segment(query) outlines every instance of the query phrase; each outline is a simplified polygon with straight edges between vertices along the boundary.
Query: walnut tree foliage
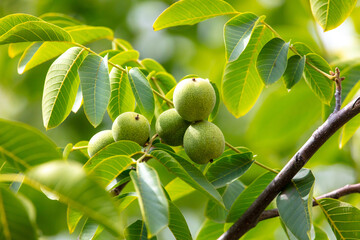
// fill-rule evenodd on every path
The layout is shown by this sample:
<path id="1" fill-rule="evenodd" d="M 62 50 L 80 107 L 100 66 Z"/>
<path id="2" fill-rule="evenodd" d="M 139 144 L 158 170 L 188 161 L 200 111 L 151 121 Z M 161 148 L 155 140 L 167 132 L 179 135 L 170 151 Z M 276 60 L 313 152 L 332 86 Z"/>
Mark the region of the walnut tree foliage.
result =
<path id="1" fill-rule="evenodd" d="M 176 240 L 198 239 L 217 239 L 237 221 L 258 197 L 279 172 L 257 161 L 256 154 L 244 146 L 233 146 L 229 144 L 222 155 L 206 165 L 199 165 L 189 159 L 182 146 L 173 147 L 164 143 L 154 134 L 144 147 L 130 140 L 122 140 L 109 144 L 89 158 L 87 151 L 88 139 L 60 148 L 40 131 L 24 123 L 0 119 L 0 239 L 12 240 L 23 239 L 39 239 L 44 235 L 39 229 L 33 204 L 25 193 L 35 191 L 67 206 L 67 225 L 70 234 L 78 234 L 79 239 L 105 239 L 109 236 L 119 239 L 157 239 L 160 232 L 167 228 Z M 48 61 L 53 61 L 47 72 L 43 90 L 42 109 L 43 126 L 46 130 L 59 127 L 72 112 L 76 113 L 82 107 L 89 122 L 95 127 L 99 126 L 107 113 L 113 122 L 121 113 L 133 111 L 143 115 L 152 125 L 152 131 L 161 112 L 173 108 L 172 97 L 178 81 L 198 75 L 192 73 L 178 80 L 159 63 L 152 58 L 140 59 L 140 53 L 126 40 L 114 37 L 113 30 L 105 26 L 91 26 L 66 15 L 55 13 L 48 13 L 38 17 L 21 13 L 4 16 L 0 19 L 0 45 L 9 45 L 9 56 L 21 55 L 18 66 L 20 74 Z M 303 80 L 327 110 L 335 106 L 334 94 L 337 87 L 335 83 L 335 67 L 302 42 L 282 38 L 266 21 L 266 16 L 244 10 L 239 11 L 223 0 L 181 0 L 169 6 L 156 20 L 153 25 L 155 31 L 182 25 L 193 25 L 213 17 L 224 16 L 229 19 L 223 27 L 225 65 L 221 84 L 212 83 L 216 96 L 216 104 L 208 119 L 211 123 L 217 116 L 220 104 L 224 104 L 230 113 L 237 118 L 245 115 L 253 108 L 264 88 L 282 80 L 288 90 Z M 277 196 L 275 202 L 285 234 L 289 239 L 328 239 L 327 234 L 314 222 L 312 213 L 315 178 L 311 170 L 303 168 Z M 360 239 L 360 211 L 354 205 L 330 197 L 316 201 L 337 239 Z M 336 28 L 349 16 L 356 4 L 356 0 L 310 0 L 311 12 L 319 25 L 326 31 Z M 197 235 L 192 234 L 187 221 L 176 202 L 196 191 L 206 197 L 204 221 Z M 356 63 L 347 66 L 342 73 L 347 78 L 342 93 L 342 107 L 358 97 L 360 85 L 352 70 L 356 68 Z M 344 146 L 360 126 L 359 115 L 342 126 L 340 145 Z M 123 212 L 135 201 L 142 217 L 124 226 Z M 254 181 L 246 185 L 239 178 L 255 164 L 267 171 L 256 176 Z M 97 52 L 89 47 L 90 43 L 104 39 L 112 43 L 112 48 Z M 71 159 L 73 151 L 82 154 L 88 160 L 83 165 Z M 173 178 L 165 184 L 159 176 L 165 168 Z"/>

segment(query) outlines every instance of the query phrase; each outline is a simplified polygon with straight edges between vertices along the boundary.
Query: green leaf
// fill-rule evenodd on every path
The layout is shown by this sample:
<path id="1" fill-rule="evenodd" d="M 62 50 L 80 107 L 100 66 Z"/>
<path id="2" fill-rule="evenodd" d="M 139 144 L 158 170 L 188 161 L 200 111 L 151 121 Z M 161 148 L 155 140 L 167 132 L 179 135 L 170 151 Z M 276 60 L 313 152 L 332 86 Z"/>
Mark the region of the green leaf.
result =
<path id="1" fill-rule="evenodd" d="M 339 147 L 341 148 L 347 143 L 360 127 L 360 115 L 357 115 L 344 125 L 341 129 L 340 142 Z M 349 93 L 342 104 L 342 107 L 346 106 L 346 105 L 354 99 L 358 97 L 359 97 L 360 91 L 360 80 L 353 88 Z"/>
<path id="2" fill-rule="evenodd" d="M 228 210 L 229 210 L 236 199 L 241 193 L 245 188 L 243 184 L 238 180 L 235 180 L 227 185 L 226 187 L 217 190 L 219 191 L 223 191 L 222 194 L 222 198 L 223 198 L 226 209 L 224 209 L 217 205 L 213 200 L 209 199 L 206 206 L 205 215 L 208 218 L 216 222 L 223 223 L 225 223 L 228 214 Z"/>
<path id="3" fill-rule="evenodd" d="M 152 150 L 158 149 L 156 150 L 164 150 L 169 151 L 175 153 L 175 152 L 172 147 L 168 146 L 170 145 L 165 144 L 158 142 L 160 143 L 154 143 L 153 146 L 155 149 Z"/>
<path id="4" fill-rule="evenodd" d="M 359 225 L 360 219 L 360 210 L 357 208 L 347 203 L 333 199 L 326 198 L 318 200 L 319 205 L 328 221 L 337 239 L 359 239 L 360 237 Z"/>
<path id="5" fill-rule="evenodd" d="M 105 187 L 109 185 L 118 175 L 124 171 L 133 164 L 134 164 L 134 162 L 130 157 L 126 156 L 119 155 L 115 155 L 112 157 L 106 158 L 102 160 L 99 164 L 96 165 L 96 167 L 90 169 L 87 173 L 91 176 L 100 184 Z"/>
<path id="6" fill-rule="evenodd" d="M 150 122 L 154 115 L 155 105 L 153 93 L 150 85 L 148 81 L 142 72 L 137 68 L 133 68 L 129 70 L 128 75 L 129 81 L 134 95 L 136 100 L 137 106 L 139 107 L 141 114 L 143 114 Z"/>
<path id="7" fill-rule="evenodd" d="M 122 39 L 117 38 L 113 39 L 113 49 L 118 50 L 126 51 L 131 50 L 133 50 L 133 48 L 129 42 L 123 39 Z"/>
<path id="8" fill-rule="evenodd" d="M 314 228 L 315 232 L 315 236 L 314 240 L 329 240 L 329 239 L 327 235 L 324 230 L 319 227 L 315 225 Z"/>
<path id="9" fill-rule="evenodd" d="M 18 70 L 19 74 L 29 70 L 45 62 L 58 56 L 63 53 L 68 49 L 74 46 L 73 44 L 60 42 L 55 43 L 49 42 L 43 42 L 39 48 L 34 50 L 36 47 L 35 43 L 29 46 L 23 54 L 19 62 L 18 66 Z M 113 39 L 113 33 L 111 29 L 104 27 L 98 27 L 83 25 L 75 26 L 64 28 L 71 36 L 74 42 L 84 45 L 101 39 Z"/>
<path id="10" fill-rule="evenodd" d="M 13 58 L 24 52 L 24 51 L 32 44 L 28 42 L 23 42 L 19 43 L 13 43 L 9 44 L 8 53 L 9 57 Z"/>
<path id="11" fill-rule="evenodd" d="M 104 56 L 108 55 L 108 58 L 111 58 L 121 52 L 123 51 L 121 50 L 114 50 L 111 49 L 103 51 L 100 53 L 98 54 L 102 57 L 106 57 Z"/>
<path id="12" fill-rule="evenodd" d="M 205 177 L 199 169 L 183 158 L 173 153 L 167 152 L 160 150 L 156 150 L 151 153 L 152 157 L 153 156 L 171 172 L 188 184 L 192 187 L 198 190 L 203 193 L 207 196 L 213 199 L 219 204 L 223 206 L 223 202 L 221 197 L 214 187 Z"/>
<path id="13" fill-rule="evenodd" d="M 230 209 L 226 222 L 235 222 L 251 205 L 268 185 L 274 178 L 276 174 L 275 174 L 271 172 L 267 172 L 254 180 L 236 199 Z"/>
<path id="14" fill-rule="evenodd" d="M 297 82 L 299 82 L 303 74 L 305 66 L 306 58 L 306 56 L 302 57 L 298 55 L 294 55 L 288 59 L 287 67 L 285 71 L 283 76 L 286 87 L 286 88 L 290 90 Z"/>
<path id="15" fill-rule="evenodd" d="M 350 14 L 354 8 L 356 4 L 357 0 L 345 0 L 347 1 L 339 0 L 310 0 L 310 4 L 313 16 L 322 28 L 326 31 L 333 29 L 339 26 Z"/>
<path id="16" fill-rule="evenodd" d="M 72 42 L 72 37 L 65 30 L 55 25 L 48 23 L 44 21 L 39 18 L 29 15 L 25 14 L 11 14 L 13 15 L 8 15 L 0 19 L 0 26 L 2 26 L 0 33 L 0 45 L 5 44 L 21 42 L 51 41 L 58 41 Z"/>
<path id="17" fill-rule="evenodd" d="M 27 239 L 32 240 L 38 239 L 37 236 L 35 225 L 32 221 L 31 216 L 24 202 L 20 197 L 9 190 L 1 187 L 0 188 L 0 239 L 11 240 L 18 240 Z"/>
<path id="18" fill-rule="evenodd" d="M 122 171 L 116 178 L 116 184 L 115 184 L 110 188 L 113 189 L 117 187 L 130 181 L 131 179 L 129 174 L 130 174 L 131 169 L 129 169 Z"/>
<path id="19" fill-rule="evenodd" d="M 132 141 L 122 140 L 113 143 L 106 146 L 95 154 L 95 155 L 86 162 L 83 167 L 87 172 L 92 171 L 93 168 L 95 168 L 105 160 L 120 156 L 130 156 L 141 151 L 141 147 L 136 143 Z"/>
<path id="20" fill-rule="evenodd" d="M 126 209 L 132 202 L 138 198 L 137 195 L 137 193 L 133 192 L 128 192 L 130 193 L 125 193 L 117 196 L 115 197 L 117 205 L 117 209 L 118 209 L 120 213 Z"/>
<path id="21" fill-rule="evenodd" d="M 119 235 L 119 231 L 120 217 L 113 200 L 104 189 L 99 186 L 93 179 L 87 176 L 81 165 L 75 162 L 53 161 L 33 168 L 26 174 L 25 183 L 37 189 L 43 189 L 59 197 L 59 201 L 70 205 L 70 207 L 82 212 L 86 216 L 91 218 L 104 226 L 114 234 Z"/>
<path id="22" fill-rule="evenodd" d="M 68 157 L 72 150 L 73 146 L 73 145 L 72 143 L 68 143 L 64 148 L 63 151 L 62 156 L 63 154 L 63 159 L 66 160 L 68 159 Z"/>
<path id="23" fill-rule="evenodd" d="M 48 138 L 38 130 L 22 123 L 13 122 L 1 119 L 0 120 L 0 155 L 2 154 L 3 158 L 13 166 L 22 171 L 36 165 L 44 163 L 54 159 L 61 159 L 62 155 L 58 152 L 55 144 Z"/>
<path id="24" fill-rule="evenodd" d="M 202 225 L 197 235 L 196 240 L 203 240 L 216 239 L 220 237 L 224 232 L 224 224 L 218 223 L 215 222 L 208 219 L 202 224 Z"/>
<path id="25" fill-rule="evenodd" d="M 96 222 L 90 219 L 87 219 L 84 224 L 79 235 L 78 240 L 90 240 L 95 239 L 95 236 L 99 234 L 103 231 L 103 228 L 99 226 Z"/>
<path id="26" fill-rule="evenodd" d="M 287 237 L 287 239 L 292 240 L 298 240 L 293 234 L 286 226 L 282 220 L 280 218 L 280 222 L 283 229 Z"/>
<path id="27" fill-rule="evenodd" d="M 149 73 L 153 71 L 158 72 L 166 72 L 165 68 L 159 63 L 153 59 L 149 58 L 144 58 L 146 59 L 141 60 L 141 65 L 145 66 L 144 67 Z"/>
<path id="28" fill-rule="evenodd" d="M 175 237 L 176 240 L 192 240 L 192 237 L 189 228 L 185 219 L 183 215 L 179 209 L 177 208 L 175 204 L 170 201 L 168 201 L 169 205 L 169 228 Z"/>
<path id="29" fill-rule="evenodd" d="M 117 54 L 109 59 L 109 62 L 111 62 L 118 65 L 122 65 L 127 62 L 131 61 L 135 61 L 138 60 L 139 56 L 139 52 L 135 50 L 130 50 L 128 51 L 124 51 Z"/>
<path id="30" fill-rule="evenodd" d="M 292 46 L 299 54 L 303 56 L 304 55 L 306 55 L 310 53 L 313 53 L 313 50 L 307 45 L 301 42 L 295 42 Z"/>
<path id="31" fill-rule="evenodd" d="M 210 18 L 223 15 L 234 14 L 238 13 L 232 6 L 224 1 L 220 0 L 183 0 L 177 2 L 173 4 L 162 13 L 156 20 L 153 25 L 155 31 L 170 27 L 182 25 L 192 25 Z"/>
<path id="32" fill-rule="evenodd" d="M 70 235 L 71 234 L 74 232 L 79 222 L 83 216 L 82 212 L 78 211 L 74 209 L 69 206 L 68 205 L 67 212 L 67 224 Z"/>
<path id="33" fill-rule="evenodd" d="M 222 187 L 238 178 L 246 172 L 253 163 L 252 157 L 253 159 L 253 154 L 250 152 L 240 154 L 235 154 L 223 157 L 211 164 L 207 171 L 205 175 L 210 182 L 217 188 Z"/>
<path id="34" fill-rule="evenodd" d="M 75 149 L 74 150 L 78 151 L 87 158 L 89 158 L 89 157 L 88 153 L 87 148 L 83 148 L 88 146 L 88 141 L 81 141 L 77 143 L 74 146 Z"/>
<path id="35" fill-rule="evenodd" d="M 84 110 L 87 118 L 94 127 L 97 127 L 102 121 L 104 115 L 107 108 L 110 97 L 110 83 L 108 70 L 107 57 L 103 58 L 95 55 L 89 54 L 85 59 L 79 69 L 79 73 L 81 86 L 83 97 Z"/>
<path id="36" fill-rule="evenodd" d="M 84 49 L 77 47 L 73 47 L 68 50 L 59 57 L 50 67 L 47 74 L 43 93 L 42 106 L 43 123 L 46 129 L 50 129 L 56 127 L 65 120 L 70 113 L 75 101 L 80 82 L 77 72 L 81 64 L 88 54 Z"/>
<path id="37" fill-rule="evenodd" d="M 237 60 L 242 53 L 245 49 L 249 42 L 254 29 L 260 19 L 259 17 L 252 13 L 242 13 L 230 19 L 225 25 L 224 28 L 224 35 L 227 61 L 232 61 Z"/>
<path id="38" fill-rule="evenodd" d="M 71 110 L 73 113 L 77 113 L 78 111 L 81 107 L 83 102 L 83 98 L 81 88 L 79 84 L 79 87 L 77 91 L 74 103 Z"/>
<path id="39" fill-rule="evenodd" d="M 136 171 L 129 172 L 135 187 L 138 197 L 140 208 L 144 222 L 148 231 L 148 237 L 152 237 L 158 233 L 169 224 L 169 208 L 168 201 L 163 190 L 156 170 L 151 167 L 145 163 L 138 163 Z"/>
<path id="40" fill-rule="evenodd" d="M 195 191 L 196 190 L 179 178 L 175 178 L 166 185 L 165 189 L 168 193 L 169 194 L 172 201 L 175 201 Z"/>
<path id="41" fill-rule="evenodd" d="M 135 99 L 132 93 L 131 87 L 128 78 L 127 74 L 116 68 L 113 68 L 110 73 L 110 78 L 111 94 L 109 104 L 107 108 L 108 113 L 113 122 L 121 113 L 134 111 L 135 105 Z"/>
<path id="42" fill-rule="evenodd" d="M 326 77 L 307 64 L 305 67 L 304 76 L 306 82 L 310 88 L 321 101 L 326 104 L 329 105 L 333 96 L 334 90 L 334 83 Z M 328 63 L 320 56 L 314 53 L 310 53 L 306 55 L 307 60 L 306 61 L 313 65 L 324 72 L 328 74 L 331 69 Z"/>
<path id="43" fill-rule="evenodd" d="M 311 239 L 311 235 L 310 233 L 312 225 L 311 213 L 312 209 L 312 196 L 314 184 L 315 179 L 311 171 L 307 169 L 303 169 L 299 172 L 298 172 L 292 180 L 292 183 L 287 186 L 277 197 L 276 201 L 280 216 L 286 226 L 292 233 L 295 236 L 300 240 L 305 239 Z"/>
<path id="44" fill-rule="evenodd" d="M 164 94 L 168 93 L 177 83 L 174 77 L 170 74 L 166 72 L 158 72 L 160 73 L 156 73 L 154 77 L 155 77 L 155 80 L 162 90 L 163 90 Z"/>
<path id="45" fill-rule="evenodd" d="M 280 79 L 284 73 L 286 69 L 287 63 L 287 57 L 289 46 L 289 42 L 287 43 L 283 40 L 279 38 L 274 38 L 267 43 L 266 43 L 259 53 L 256 64 L 257 69 L 260 76 L 265 84 L 268 85 L 273 83 Z"/>
<path id="46" fill-rule="evenodd" d="M 124 232 L 125 239 L 128 240 L 148 240 L 148 235 L 146 227 L 143 221 L 139 220 L 138 220 L 127 227 L 126 228 Z M 155 240 L 157 239 L 156 236 L 155 236 L 150 239 L 151 240 Z"/>
<path id="47" fill-rule="evenodd" d="M 216 84 L 212 82 L 210 82 L 214 89 L 216 97 L 216 100 L 214 108 L 210 115 L 208 119 L 210 122 L 214 121 L 214 120 L 216 117 L 218 113 L 219 108 L 221 100 L 220 95 L 220 93 Z"/>
<path id="48" fill-rule="evenodd" d="M 60 27 L 65 27 L 78 25 L 82 25 L 83 23 L 71 17 L 64 14 L 58 13 L 53 13 L 49 12 L 51 13 L 46 13 L 38 17 L 45 21 L 49 22 Z"/>
<path id="49" fill-rule="evenodd" d="M 224 103 L 228 110 L 236 117 L 240 117 L 244 115 L 252 108 L 259 96 L 262 90 L 264 85 L 256 69 L 255 62 L 258 55 L 262 47 L 267 41 L 271 39 L 272 35 L 271 31 L 262 25 L 255 28 L 253 33 L 247 46 L 238 59 L 235 61 L 227 63 L 225 68 L 222 85 L 222 94 Z"/>

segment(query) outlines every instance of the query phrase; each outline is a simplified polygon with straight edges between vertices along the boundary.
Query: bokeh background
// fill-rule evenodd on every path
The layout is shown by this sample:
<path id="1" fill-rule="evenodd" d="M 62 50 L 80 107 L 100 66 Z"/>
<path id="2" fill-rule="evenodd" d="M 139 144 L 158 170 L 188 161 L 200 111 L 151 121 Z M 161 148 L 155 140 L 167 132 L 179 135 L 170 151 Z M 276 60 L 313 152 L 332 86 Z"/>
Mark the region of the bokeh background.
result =
<path id="1" fill-rule="evenodd" d="M 210 79 L 220 86 L 225 60 L 223 37 L 223 25 L 229 18 L 224 16 L 208 20 L 194 26 L 184 26 L 153 32 L 152 24 L 158 15 L 174 1 L 164 0 L 0 0 L 0 17 L 14 13 L 27 13 L 37 16 L 49 12 L 57 12 L 69 15 L 89 25 L 109 27 L 115 31 L 115 36 L 129 41 L 140 54 L 140 58 L 154 58 L 179 80 L 187 74 L 194 74 Z M 296 151 L 322 122 L 322 105 L 302 79 L 289 93 L 281 80 L 265 89 L 254 107 L 246 116 L 235 119 L 222 104 L 215 122 L 222 130 L 227 141 L 234 145 L 249 147 L 257 156 L 257 160 L 274 168 L 281 169 Z M 238 11 L 254 13 L 258 15 L 266 15 L 266 21 L 281 34 L 286 41 L 305 43 L 331 63 L 337 63 L 345 61 L 357 61 L 360 56 L 360 10 L 359 3 L 349 19 L 336 29 L 325 33 L 317 26 L 312 17 L 308 0 L 228 0 Z M 37 128 L 46 134 L 60 147 L 83 140 L 88 140 L 98 131 L 111 128 L 112 121 L 107 115 L 102 124 L 95 129 L 88 122 L 82 110 L 76 114 L 72 114 L 56 129 L 46 131 L 42 125 L 41 102 L 44 80 L 51 61 L 21 75 L 17 74 L 17 64 L 19 57 L 12 59 L 8 56 L 7 46 L 0 46 L 0 117 L 27 123 Z M 339 150 L 339 134 L 335 134 L 315 155 L 306 166 L 312 170 L 316 178 L 315 192 L 316 196 L 351 183 L 359 182 L 360 158 L 360 135 L 359 130 L 354 137 L 343 149 Z M 44 239 L 76 239 L 76 234 L 68 235 L 66 227 L 66 208 L 55 201 L 50 201 L 44 196 L 30 189 L 24 189 L 25 193 L 38 202 L 37 210 L 40 227 L 45 235 Z M 194 193 L 176 202 L 187 219 L 194 237 L 204 219 L 205 197 L 198 193 Z M 245 239 L 285 239 L 278 218 L 260 222 L 258 227 L 247 235 Z M 123 215 L 124 226 L 141 217 L 135 202 Z M 247 185 L 264 170 L 254 165 L 241 179 Z M 98 52 L 111 47 L 111 43 L 105 40 L 89 45 Z M 314 209 L 314 220 L 329 232 L 329 227 L 318 210 Z M 162 181 L 166 184 L 171 178 L 161 166 L 151 163 L 160 169 Z M 360 208 L 360 197 L 351 196 L 345 199 Z M 168 232 L 164 231 L 159 239 L 171 239 Z"/>

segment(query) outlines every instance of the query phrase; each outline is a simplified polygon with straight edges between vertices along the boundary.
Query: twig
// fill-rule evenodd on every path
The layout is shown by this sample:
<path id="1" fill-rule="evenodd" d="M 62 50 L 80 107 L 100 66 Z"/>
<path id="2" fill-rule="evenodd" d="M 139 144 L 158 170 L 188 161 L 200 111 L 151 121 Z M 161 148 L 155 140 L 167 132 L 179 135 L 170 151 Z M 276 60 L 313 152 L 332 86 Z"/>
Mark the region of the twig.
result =
<path id="1" fill-rule="evenodd" d="M 137 158 L 137 162 L 141 162 L 147 157 L 149 157 L 149 153 L 151 149 L 152 145 L 152 144 L 154 141 L 158 136 L 158 134 L 155 134 L 150 140 L 148 144 L 148 146 L 143 155 L 138 159 Z"/>
<path id="2" fill-rule="evenodd" d="M 160 93 L 153 89 L 152 88 L 153 93 L 154 93 L 169 104 L 173 107 L 174 107 L 174 103 L 170 100 L 164 96 Z"/>
<path id="3" fill-rule="evenodd" d="M 147 158 L 151 156 L 147 153 L 149 153 L 152 146 L 152 144 L 154 141 L 158 136 L 158 134 L 155 134 L 150 140 L 146 150 L 143 154 L 137 161 L 138 162 L 144 161 Z M 111 190 L 112 197 L 113 196 L 118 196 L 126 185 L 130 182 L 128 181 L 127 181 L 122 184 L 118 186 Z"/>
<path id="4" fill-rule="evenodd" d="M 254 163 L 263 168 L 269 171 L 278 174 L 276 173 L 280 173 L 279 172 L 259 162 L 255 160 L 254 159 Z M 234 151 L 238 153 L 243 153 L 240 151 L 235 147 L 230 144 L 231 143 L 225 142 L 226 147 L 227 146 Z"/>
<path id="5" fill-rule="evenodd" d="M 341 127 L 351 119 L 360 113 L 360 97 L 354 100 L 328 118 L 312 135 L 296 154 L 291 159 L 274 179 L 259 196 L 247 210 L 219 239 L 221 240 L 238 239 L 257 224 L 261 215 L 266 208 L 277 195 L 283 189 L 289 184 L 291 180 L 326 141 Z"/>
<path id="6" fill-rule="evenodd" d="M 335 104 L 334 113 L 340 110 L 341 106 L 341 95 L 342 87 L 341 82 L 345 79 L 344 77 L 340 77 L 340 72 L 339 68 L 336 67 L 335 70 L 335 72 L 330 71 L 330 74 L 335 77 L 334 78 L 333 81 L 335 81 L 336 85 L 335 100 L 336 103 Z"/>
<path id="7" fill-rule="evenodd" d="M 315 199 L 318 200 L 325 198 L 330 198 L 337 199 L 344 196 L 355 193 L 360 193 L 360 183 L 357 184 L 347 185 L 343 187 L 328 193 L 320 196 Z M 267 210 L 263 212 L 259 218 L 259 221 L 265 220 L 271 218 L 278 217 L 279 215 L 278 209 L 270 209 L 272 210 Z M 318 204 L 314 199 L 313 204 L 313 206 L 317 206 Z"/>

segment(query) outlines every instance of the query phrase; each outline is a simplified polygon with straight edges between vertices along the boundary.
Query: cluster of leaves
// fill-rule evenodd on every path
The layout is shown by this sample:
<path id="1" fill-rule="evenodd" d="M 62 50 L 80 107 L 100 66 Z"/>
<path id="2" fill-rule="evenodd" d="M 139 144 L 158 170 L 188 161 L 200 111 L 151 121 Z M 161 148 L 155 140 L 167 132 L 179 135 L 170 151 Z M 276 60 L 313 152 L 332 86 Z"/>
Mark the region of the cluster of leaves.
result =
<path id="1" fill-rule="evenodd" d="M 0 120 L 0 181 L 4 182 L 0 189 L 0 235 L 5 239 L 30 239 L 37 239 L 36 221 L 31 203 L 21 193 L 21 186 L 15 182 L 24 183 L 68 205 L 68 225 L 70 233 L 74 232 L 80 220 L 85 219 L 79 239 L 97 239 L 105 232 L 128 239 L 150 238 L 154 240 L 161 230 L 168 227 L 176 239 L 193 239 L 186 221 L 174 202 L 196 190 L 208 197 L 205 214 L 207 218 L 195 239 L 216 239 L 244 213 L 276 175 L 276 171 L 272 170 L 260 176 L 246 187 L 239 179 L 255 162 L 252 152 L 245 148 L 228 148 L 222 156 L 204 168 L 190 163 L 182 148 L 172 148 L 156 140 L 144 149 L 132 141 L 118 141 L 107 146 L 90 158 L 86 152 L 87 141 L 67 145 L 61 153 L 49 139 L 38 131 L 24 124 Z M 76 112 L 83 105 L 86 116 L 94 127 L 99 126 L 107 110 L 112 121 L 122 112 L 133 111 L 141 112 L 149 121 L 154 121 L 159 114 L 172 106 L 171 98 L 177 80 L 153 59 L 139 59 L 139 53 L 125 40 L 114 38 L 112 30 L 104 27 L 87 26 L 76 20 L 64 15 L 51 13 L 39 17 L 23 14 L 10 15 L 0 19 L 0 44 L 9 44 L 9 54 L 12 58 L 22 53 L 17 72 L 23 73 L 46 61 L 57 57 L 49 69 L 46 77 L 42 105 L 43 121 L 46 129 L 57 127 L 67 118 L 71 111 Z M 264 20 L 264 16 L 259 17 L 252 13 L 239 13 L 229 4 L 220 0 L 183 0 L 174 4 L 162 13 L 154 24 L 154 29 L 158 30 L 169 27 L 196 23 L 219 15 L 235 15 L 224 26 L 226 64 L 221 87 L 213 85 L 217 93 L 217 107 L 221 98 L 231 113 L 237 117 L 245 115 L 254 105 L 264 86 L 274 83 L 282 77 L 287 88 L 291 89 L 303 76 L 309 87 L 324 104 L 330 105 L 334 91 L 334 84 L 328 72 L 332 69 L 328 63 L 303 43 L 287 44 Z M 311 214 L 313 189 L 315 178 L 309 169 L 303 169 L 279 195 L 276 202 L 287 236 L 299 239 L 310 239 L 314 228 L 317 236 L 324 234 L 320 228 L 313 226 Z M 322 199 L 319 203 L 337 237 L 341 239 L 358 237 L 359 210 L 351 205 L 333 199 Z M 314 16 L 326 30 L 336 27 L 349 15 L 356 1 L 344 5 L 339 1 L 326 2 L 313 0 L 311 4 Z M 122 233 L 120 215 L 135 199 L 139 203 L 142 219 L 130 224 Z M 141 157 L 146 157 L 158 162 L 175 176 L 165 187 L 160 180 L 156 169 L 147 162 L 134 161 Z M 113 48 L 97 54 L 84 45 L 100 39 L 107 39 L 113 42 Z M 359 117 L 343 128 L 342 145 L 348 140 L 360 125 Z M 353 98 L 360 87 L 357 81 L 351 81 L 345 88 L 344 105 Z M 135 190 L 112 197 L 106 192 L 129 182 L 133 184 Z M 79 151 L 90 159 L 82 166 L 67 159 L 71 151 Z M 357 69 L 357 65 L 342 71 L 349 74 Z M 209 118 L 215 119 L 218 106 Z M 289 49 L 295 53 L 288 59 Z"/>

